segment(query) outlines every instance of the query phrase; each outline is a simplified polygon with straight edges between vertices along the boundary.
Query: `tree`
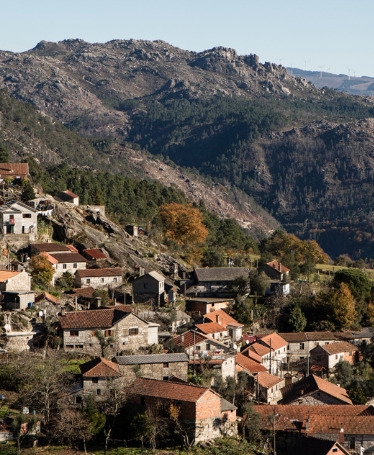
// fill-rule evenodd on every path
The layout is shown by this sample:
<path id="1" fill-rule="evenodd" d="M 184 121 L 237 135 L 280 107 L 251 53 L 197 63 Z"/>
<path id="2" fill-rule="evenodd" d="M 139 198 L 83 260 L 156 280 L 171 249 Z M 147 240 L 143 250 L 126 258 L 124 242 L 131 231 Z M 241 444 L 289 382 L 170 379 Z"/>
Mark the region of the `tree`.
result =
<path id="1" fill-rule="evenodd" d="M 369 299 L 371 294 L 372 284 L 365 272 L 359 269 L 351 269 L 347 269 L 339 270 L 335 273 L 333 282 L 335 286 L 341 283 L 345 283 L 349 288 L 354 297 L 357 301 Z"/>
<path id="2" fill-rule="evenodd" d="M 225 258 L 223 254 L 219 249 L 215 248 L 210 248 L 206 250 L 205 250 L 203 254 L 202 261 L 202 266 L 205 267 L 222 267 L 226 265 L 226 263 Z"/>
<path id="3" fill-rule="evenodd" d="M 253 271 L 250 275 L 250 283 L 251 291 L 252 293 L 256 293 L 261 296 L 265 296 L 266 290 L 271 287 L 270 286 L 271 281 L 269 277 L 263 272 L 258 273 L 257 271 Z"/>
<path id="4" fill-rule="evenodd" d="M 28 179 L 25 178 L 22 182 L 22 187 L 21 200 L 24 202 L 26 202 L 30 200 L 35 199 L 35 194 L 34 189 L 31 183 Z"/>
<path id="5" fill-rule="evenodd" d="M 355 306 L 355 300 L 347 284 L 341 282 L 338 288 L 333 288 L 327 296 L 328 300 L 328 305 L 330 309 L 330 316 L 331 320 L 335 326 L 336 330 L 347 330 L 355 325 L 357 318 L 357 314 Z"/>
<path id="6" fill-rule="evenodd" d="M 46 256 L 39 254 L 39 255 L 32 257 L 30 261 L 31 273 L 33 279 L 34 285 L 38 286 L 47 287 L 49 286 L 51 282 L 54 275 L 54 270 L 51 264 L 48 260 Z"/>
<path id="7" fill-rule="evenodd" d="M 1 144 L 0 147 L 0 163 L 8 163 L 9 161 L 9 151 L 5 149 Z"/>
<path id="8" fill-rule="evenodd" d="M 173 203 L 162 205 L 159 209 L 159 214 L 162 220 L 164 233 L 167 239 L 171 240 L 182 246 L 193 244 L 194 245 L 202 243 L 207 239 L 208 231 L 203 222 L 203 214 L 199 209 L 189 205 Z"/>
<path id="9" fill-rule="evenodd" d="M 293 332 L 303 332 L 307 324 L 307 320 L 304 314 L 301 309 L 298 305 L 295 305 L 290 312 L 288 319 L 288 323 L 289 329 Z"/>

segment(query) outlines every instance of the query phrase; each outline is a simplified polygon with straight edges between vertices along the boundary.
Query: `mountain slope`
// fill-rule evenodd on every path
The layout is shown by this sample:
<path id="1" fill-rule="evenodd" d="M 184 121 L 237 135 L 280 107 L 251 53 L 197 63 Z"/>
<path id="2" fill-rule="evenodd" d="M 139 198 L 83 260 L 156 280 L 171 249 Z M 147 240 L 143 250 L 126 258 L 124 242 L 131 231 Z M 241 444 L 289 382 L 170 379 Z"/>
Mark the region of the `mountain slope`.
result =
<path id="1" fill-rule="evenodd" d="M 0 87 L 6 88 L 13 97 L 32 103 L 45 115 L 57 119 L 89 140 L 109 168 L 116 172 L 139 172 L 139 164 L 149 159 L 143 148 L 160 158 L 141 171 L 160 179 L 177 169 L 179 175 L 188 173 L 180 167 L 194 168 L 211 179 L 209 186 L 216 192 L 198 191 L 210 201 L 217 199 L 216 208 L 225 217 L 222 201 L 225 193 L 231 194 L 231 201 L 244 192 L 268 210 L 290 230 L 306 238 L 316 237 L 332 256 L 347 252 L 355 257 L 360 256 L 374 257 L 370 207 L 373 196 L 372 176 L 374 171 L 372 156 L 374 104 L 371 98 L 360 98 L 326 89 L 320 90 L 301 78 L 290 75 L 284 67 L 269 63 L 261 64 L 257 55 L 239 56 L 234 50 L 220 47 L 198 53 L 181 50 L 161 41 L 114 40 L 105 44 L 92 44 L 79 40 L 68 40 L 57 43 L 40 42 L 33 50 L 20 54 L 0 52 Z M 186 184 L 186 179 L 174 176 L 173 184 L 180 184 L 187 193 L 194 190 Z M 230 211 L 238 220 L 248 220 L 248 215 Z M 251 206 L 238 201 L 241 209 Z M 96 168 L 105 165 L 97 161 Z M 86 157 L 80 156 L 82 166 Z"/>

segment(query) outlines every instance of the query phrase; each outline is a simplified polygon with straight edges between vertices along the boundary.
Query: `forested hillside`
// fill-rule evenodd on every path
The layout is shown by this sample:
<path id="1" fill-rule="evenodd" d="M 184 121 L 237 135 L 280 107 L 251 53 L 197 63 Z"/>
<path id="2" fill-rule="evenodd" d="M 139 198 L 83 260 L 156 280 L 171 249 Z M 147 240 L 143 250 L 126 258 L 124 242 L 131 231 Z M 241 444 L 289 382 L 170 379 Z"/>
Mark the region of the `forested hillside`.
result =
<path id="1" fill-rule="evenodd" d="M 195 177 L 202 174 L 212 188 L 224 185 L 224 192 L 204 197 L 206 204 L 226 194 L 236 195 L 245 193 L 250 199 L 242 207 L 252 207 L 251 217 L 260 209 L 253 201 L 265 208 L 290 232 L 296 233 L 306 239 L 315 238 L 333 258 L 346 252 L 355 259 L 374 257 L 371 205 L 373 198 L 373 184 L 374 104 L 371 98 L 356 97 L 325 88 L 320 91 L 299 77 L 293 77 L 282 66 L 260 62 L 257 55 L 240 56 L 232 49 L 216 48 L 199 53 L 184 51 L 161 41 L 114 40 L 105 44 L 90 44 L 80 40 L 68 40 L 57 43 L 40 42 L 33 50 L 20 54 L 0 53 L 0 87 L 6 88 L 11 96 L 33 104 L 45 115 L 57 119 L 86 138 L 87 152 L 77 146 L 69 155 L 63 147 L 51 145 L 52 157 L 78 162 L 82 166 L 112 172 L 136 172 L 134 163 L 152 153 L 160 162 L 159 168 L 168 165 L 194 169 Z M 253 223 L 247 216 L 232 212 L 232 216 L 248 226 Z M 265 216 L 269 233 L 275 225 L 263 211 L 260 218 Z M 215 210 L 222 216 L 227 216 L 217 203 Z M 164 179 L 162 175 L 151 173 L 147 177 Z M 186 194 L 192 189 L 184 186 L 183 190 Z"/>

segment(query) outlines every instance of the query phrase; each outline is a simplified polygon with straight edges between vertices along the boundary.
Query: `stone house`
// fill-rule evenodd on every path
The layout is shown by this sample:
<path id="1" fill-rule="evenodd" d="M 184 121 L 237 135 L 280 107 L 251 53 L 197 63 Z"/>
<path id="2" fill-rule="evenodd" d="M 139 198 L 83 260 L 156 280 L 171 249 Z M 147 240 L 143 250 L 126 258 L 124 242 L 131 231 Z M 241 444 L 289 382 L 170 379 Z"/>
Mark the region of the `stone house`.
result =
<path id="1" fill-rule="evenodd" d="M 59 198 L 63 201 L 74 204 L 74 205 L 79 206 L 79 196 L 69 190 L 66 190 L 59 193 Z"/>
<path id="2" fill-rule="evenodd" d="M 156 305 L 159 306 L 163 304 L 165 300 L 165 278 L 159 273 L 155 271 L 152 271 L 141 276 L 134 280 L 132 287 L 133 291 L 133 299 L 135 303 L 143 303 L 148 301 L 153 300 Z"/>
<path id="3" fill-rule="evenodd" d="M 186 311 L 187 311 L 197 318 L 212 311 L 221 310 L 226 308 L 233 303 L 232 299 L 224 299 L 208 297 L 206 298 L 186 298 Z"/>
<path id="4" fill-rule="evenodd" d="M 194 330 L 190 330 L 182 334 L 174 337 L 173 340 L 176 346 L 183 347 L 189 358 L 190 369 L 194 371 L 203 370 L 204 368 L 213 369 L 224 379 L 228 377 L 235 377 L 236 371 L 235 357 L 236 351 L 222 343 Z"/>
<path id="5" fill-rule="evenodd" d="M 137 378 L 130 388 L 131 395 L 129 399 L 136 405 L 140 411 L 150 407 L 154 407 L 156 402 L 161 403 L 167 410 L 172 403 L 179 408 L 179 421 L 189 434 L 189 440 L 198 443 L 222 437 L 223 435 L 230 436 L 237 436 L 236 407 L 224 399 L 217 393 L 212 390 L 183 382 L 163 381 L 145 378 Z"/>
<path id="6" fill-rule="evenodd" d="M 117 287 L 123 284 L 122 273 L 122 269 L 119 267 L 114 267 L 112 268 L 105 268 L 85 269 L 77 270 L 75 276 L 74 284 L 76 288 L 87 287 L 91 287 L 95 289 L 106 287 Z"/>
<path id="7" fill-rule="evenodd" d="M 295 333 L 291 332 L 287 333 L 279 333 L 280 336 L 288 342 L 287 351 L 287 362 L 291 364 L 300 360 L 307 358 L 307 357 L 312 349 L 319 345 L 322 346 L 326 344 L 334 343 L 338 340 L 335 334 L 329 331 L 322 331 L 318 332 L 299 332 Z"/>
<path id="8" fill-rule="evenodd" d="M 27 205 L 17 201 L 18 202 L 10 202 L 1 206 L 0 207 L 0 234 L 7 235 L 11 234 L 20 235 L 28 234 L 28 240 L 33 241 L 37 234 L 37 210 Z"/>
<path id="9" fill-rule="evenodd" d="M 123 351 L 130 352 L 138 352 L 139 348 L 158 343 L 158 325 L 149 323 L 137 316 L 127 307 L 119 305 L 114 307 L 91 310 L 73 311 L 59 317 L 63 338 L 63 347 L 65 351 L 77 351 L 96 356 L 102 355 L 102 350 L 99 339 L 100 335 L 107 344 L 107 352 L 113 355 L 120 355 Z"/>
<path id="10" fill-rule="evenodd" d="M 211 268 L 196 268 L 194 272 L 194 285 L 188 288 L 187 295 L 191 297 L 193 296 L 198 297 L 204 296 L 205 297 L 235 297 L 236 294 L 231 287 L 235 280 L 242 277 L 246 279 L 249 277 L 249 268 L 241 267 L 213 267 Z"/>
<path id="11" fill-rule="evenodd" d="M 10 310 L 26 309 L 32 305 L 35 299 L 35 295 L 33 291 L 31 291 L 31 277 L 27 272 L 23 271 L 13 272 L 6 270 L 0 270 L 0 290 L 3 296 L 3 299 L 2 303 L 4 307 Z"/>
<path id="12" fill-rule="evenodd" d="M 35 297 L 34 306 L 39 310 L 43 312 L 44 316 L 49 317 L 54 317 L 58 315 L 61 311 L 61 303 L 60 298 L 56 297 L 52 295 L 47 292 L 44 292 Z"/>
<path id="13" fill-rule="evenodd" d="M 121 390 L 121 374 L 117 364 L 102 357 L 99 357 L 80 365 L 82 383 L 82 387 L 74 393 L 76 404 L 80 404 L 87 397 L 92 397 L 97 402 L 103 402 L 108 400 L 112 396 L 113 392 Z"/>
<path id="14" fill-rule="evenodd" d="M 243 372 L 247 373 L 251 376 L 255 376 L 257 373 L 262 372 L 266 372 L 267 370 L 265 366 L 251 358 L 240 353 L 238 353 L 235 358 L 236 366 L 236 373 Z"/>
<path id="15" fill-rule="evenodd" d="M 353 344 L 343 341 L 330 344 L 326 344 L 322 346 L 317 346 L 310 351 L 310 365 L 323 367 L 327 372 L 332 372 L 337 364 L 341 361 L 346 361 L 352 365 L 359 361 L 359 348 Z"/>
<path id="16" fill-rule="evenodd" d="M 260 361 L 261 364 L 264 365 L 269 373 L 275 375 L 280 375 L 282 370 L 285 368 L 287 360 L 287 348 L 288 342 L 275 332 L 272 333 L 261 337 L 257 337 L 257 340 L 242 351 L 242 354 L 246 355 L 256 361 Z"/>
<path id="17" fill-rule="evenodd" d="M 262 267 L 261 271 L 262 271 L 272 280 L 278 281 L 279 282 L 283 282 L 288 281 L 290 269 L 289 269 L 279 262 L 279 261 L 274 260 L 272 261 L 267 263 Z"/>
<path id="18" fill-rule="evenodd" d="M 309 405 L 329 405 L 334 404 L 338 405 L 353 404 L 345 389 L 321 378 L 312 374 L 294 383 L 287 385 L 281 389 L 282 397 L 280 404 Z"/>
<path id="19" fill-rule="evenodd" d="M 189 361 L 188 356 L 184 353 L 169 353 L 167 354 L 131 355 L 123 356 L 116 356 L 115 361 L 118 365 L 119 370 L 123 378 L 123 383 L 127 385 L 133 382 L 138 377 L 145 377 L 153 379 L 164 380 L 175 377 L 184 381 L 187 381 L 188 377 L 188 365 Z"/>
<path id="20" fill-rule="evenodd" d="M 292 455 L 297 455 L 301 454 L 310 455 L 324 454 L 328 455 L 341 454 L 354 454 L 373 453 L 368 450 L 374 445 L 374 415 L 372 406 L 364 405 L 332 405 L 328 406 L 310 405 L 301 405 L 297 406 L 289 405 L 255 405 L 253 410 L 260 415 L 261 423 L 261 430 L 273 432 L 275 427 L 276 445 L 279 453 L 286 453 Z M 320 445 L 316 446 L 312 441 L 313 439 L 330 442 L 330 448 L 326 447 L 325 452 L 320 450 Z M 273 420 L 268 416 L 277 416 L 273 427 Z"/>
<path id="21" fill-rule="evenodd" d="M 260 372 L 255 376 L 254 381 L 254 385 L 256 400 L 262 402 L 269 404 L 276 404 L 282 399 L 282 395 L 281 390 L 285 385 L 285 379 L 280 377 L 272 375 L 266 372 Z"/>
<path id="22" fill-rule="evenodd" d="M 77 271 L 86 269 L 86 265 L 87 261 L 83 256 L 78 253 L 68 252 L 70 253 L 58 253 L 50 254 L 44 253 L 51 264 L 55 271 L 53 278 L 53 284 L 58 278 L 62 277 L 65 272 L 69 272 L 73 277 Z"/>

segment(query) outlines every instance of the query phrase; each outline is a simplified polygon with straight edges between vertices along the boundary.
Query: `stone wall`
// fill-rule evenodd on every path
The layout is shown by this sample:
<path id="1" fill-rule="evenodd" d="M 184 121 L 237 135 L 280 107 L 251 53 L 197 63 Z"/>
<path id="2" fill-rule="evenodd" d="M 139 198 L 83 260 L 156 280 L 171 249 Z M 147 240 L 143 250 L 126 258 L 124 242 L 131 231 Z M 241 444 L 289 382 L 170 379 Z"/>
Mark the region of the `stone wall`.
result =
<path id="1" fill-rule="evenodd" d="M 169 362 L 165 367 L 163 363 L 142 364 L 132 365 L 118 365 L 123 378 L 123 383 L 125 386 L 133 382 L 138 377 L 144 377 L 153 379 L 162 380 L 166 377 L 170 377 L 174 376 L 185 381 L 188 379 L 188 362 Z"/>

